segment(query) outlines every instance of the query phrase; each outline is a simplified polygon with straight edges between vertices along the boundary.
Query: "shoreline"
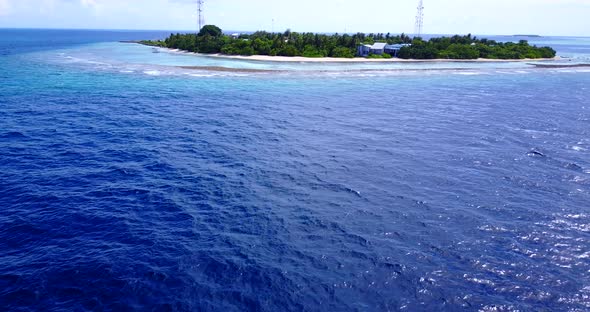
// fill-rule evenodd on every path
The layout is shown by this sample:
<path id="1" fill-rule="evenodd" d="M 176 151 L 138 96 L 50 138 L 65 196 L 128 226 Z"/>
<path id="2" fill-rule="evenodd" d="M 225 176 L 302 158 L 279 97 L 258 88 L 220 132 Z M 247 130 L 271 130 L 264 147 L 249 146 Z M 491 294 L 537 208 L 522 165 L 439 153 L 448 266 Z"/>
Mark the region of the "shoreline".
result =
<path id="1" fill-rule="evenodd" d="M 371 59 L 358 57 L 352 58 L 334 58 L 330 57 L 312 58 L 297 56 L 293 57 L 257 55 L 247 56 L 217 54 L 207 54 L 191 53 L 195 55 L 213 58 L 228 59 L 263 62 L 318 63 L 443 63 L 489 63 L 520 62 L 551 61 L 557 61 L 563 59 L 557 56 L 553 58 L 525 59 L 487 59 L 483 58 L 473 59 L 402 59 L 398 58 L 384 59 Z M 182 52 L 187 54 L 192 52 Z"/>
<path id="2" fill-rule="evenodd" d="M 152 46 L 139 43 L 139 44 L 173 53 L 213 58 L 260 62 L 296 63 L 496 63 L 519 62 L 543 62 L 565 60 L 557 55 L 553 58 L 541 58 L 533 59 L 529 58 L 521 59 L 489 59 L 485 58 L 471 59 L 402 59 L 398 58 L 384 59 L 372 59 L 359 57 L 351 58 L 341 58 L 325 57 L 313 58 L 298 56 L 291 57 L 283 56 L 254 55 L 250 56 L 228 55 L 218 53 L 214 54 L 207 54 L 191 52 L 163 47 Z"/>
<path id="3" fill-rule="evenodd" d="M 346 69 L 334 71 L 321 69 L 315 70 L 297 71 L 299 70 L 284 70 L 262 69 L 240 68 L 235 68 L 219 66 L 173 66 L 173 67 L 191 70 L 200 70 L 216 72 L 248 73 L 293 73 L 297 72 L 302 73 L 327 73 L 334 72 L 357 73 L 392 72 L 404 72 L 408 71 L 417 72 L 427 72 L 431 71 L 446 72 L 471 72 L 478 70 L 475 68 L 464 68 L 460 67 L 450 68 L 420 68 L 402 69 L 398 68 L 394 69 Z M 531 68 L 542 69 L 550 69 L 554 68 L 558 69 L 575 68 L 590 68 L 590 64 L 574 64 L 570 65 L 548 64 L 533 64 L 529 63 L 526 65 L 531 65 Z"/>

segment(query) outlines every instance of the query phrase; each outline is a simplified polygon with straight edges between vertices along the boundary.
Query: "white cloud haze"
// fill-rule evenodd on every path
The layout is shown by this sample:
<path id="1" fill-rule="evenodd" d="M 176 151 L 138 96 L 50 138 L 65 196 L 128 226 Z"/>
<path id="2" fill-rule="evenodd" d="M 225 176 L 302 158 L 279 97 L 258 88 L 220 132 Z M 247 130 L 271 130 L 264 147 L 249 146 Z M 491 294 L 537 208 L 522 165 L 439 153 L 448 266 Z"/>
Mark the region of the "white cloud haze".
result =
<path id="1" fill-rule="evenodd" d="M 10 4 L 10 0 L 0 0 L 0 16 L 8 15 L 10 12 L 11 7 Z"/>
<path id="2" fill-rule="evenodd" d="M 377 0 L 360 3 L 350 0 L 248 0 L 206 0 L 206 22 L 217 25 L 227 30 L 271 30 L 274 21 L 274 31 L 281 31 L 289 27 L 296 31 L 342 32 L 373 32 L 412 33 L 417 0 Z M 590 35 L 590 0 L 425 0 L 425 32 L 443 34 L 459 33 L 490 34 L 508 34 L 523 33 L 549 35 Z M 0 27 L 72 28 L 119 29 L 153 29 L 190 30 L 196 28 L 196 1 L 186 0 L 0 0 Z"/>

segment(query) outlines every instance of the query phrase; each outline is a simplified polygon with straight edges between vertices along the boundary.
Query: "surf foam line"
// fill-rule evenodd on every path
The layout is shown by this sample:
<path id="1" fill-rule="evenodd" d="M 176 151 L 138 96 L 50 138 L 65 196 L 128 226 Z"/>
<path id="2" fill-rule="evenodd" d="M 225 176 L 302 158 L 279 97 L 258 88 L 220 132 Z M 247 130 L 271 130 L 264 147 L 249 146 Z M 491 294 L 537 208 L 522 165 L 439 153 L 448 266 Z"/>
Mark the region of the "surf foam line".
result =
<path id="1" fill-rule="evenodd" d="M 330 70 L 324 69 L 311 69 L 307 70 L 287 69 L 265 69 L 243 68 L 237 68 L 218 66 L 173 66 L 176 68 L 204 71 L 224 72 L 243 73 L 267 73 L 314 74 L 352 73 L 385 73 L 422 72 L 455 72 L 472 73 L 476 74 L 496 69 L 492 68 L 480 69 L 455 67 L 457 68 L 387 68 L 377 69 L 373 68 L 347 69 L 334 69 Z"/>
<path id="2" fill-rule="evenodd" d="M 590 68 L 590 63 L 564 64 L 540 64 L 530 63 L 527 65 L 532 65 L 538 68 Z"/>

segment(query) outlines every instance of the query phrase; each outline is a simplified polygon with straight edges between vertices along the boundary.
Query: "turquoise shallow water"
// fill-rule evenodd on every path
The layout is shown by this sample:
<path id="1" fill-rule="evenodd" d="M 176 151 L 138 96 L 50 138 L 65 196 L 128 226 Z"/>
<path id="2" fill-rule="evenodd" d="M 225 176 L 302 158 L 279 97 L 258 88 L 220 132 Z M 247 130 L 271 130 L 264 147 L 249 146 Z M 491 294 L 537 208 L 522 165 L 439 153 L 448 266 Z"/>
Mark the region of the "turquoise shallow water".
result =
<path id="1" fill-rule="evenodd" d="M 590 91 L 590 73 L 586 68 L 538 69 L 522 64 L 465 64 L 447 71 L 413 67 L 373 72 L 368 65 L 326 65 L 285 65 L 229 61 L 153 52 L 148 48 L 116 41 L 156 37 L 159 33 L 6 31 L 0 31 L 0 305 L 8 310 L 319 311 L 539 311 L 584 311 L 590 309 L 590 206 Z M 186 70 L 174 66 L 197 63 L 210 66 L 259 67 L 296 66 L 279 74 Z M 586 45 L 585 39 L 552 38 L 563 44 L 559 50 L 563 55 Z"/>

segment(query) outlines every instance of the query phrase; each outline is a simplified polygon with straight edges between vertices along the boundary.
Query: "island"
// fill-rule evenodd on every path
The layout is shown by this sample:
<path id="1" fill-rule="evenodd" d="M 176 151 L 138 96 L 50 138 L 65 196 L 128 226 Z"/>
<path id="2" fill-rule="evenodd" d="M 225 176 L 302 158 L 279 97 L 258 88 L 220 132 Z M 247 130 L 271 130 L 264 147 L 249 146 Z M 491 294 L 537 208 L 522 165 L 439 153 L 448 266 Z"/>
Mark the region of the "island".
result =
<path id="1" fill-rule="evenodd" d="M 477 59 L 498 60 L 547 59 L 555 58 L 557 52 L 550 47 L 538 47 L 530 44 L 525 39 L 518 42 L 498 42 L 493 40 L 481 39 L 471 35 L 431 38 L 427 41 L 418 36 L 412 37 L 405 34 L 397 35 L 378 33 L 363 34 L 365 33 L 350 34 L 335 34 L 299 33 L 288 30 L 283 33 L 272 33 L 264 31 L 259 31 L 249 34 L 225 34 L 219 27 L 212 25 L 206 25 L 198 33 L 180 34 L 172 34 L 164 40 L 148 40 L 140 41 L 141 44 L 198 53 L 234 56 L 253 56 L 251 55 L 314 58 L 348 58 L 363 57 L 367 59 L 387 59 L 396 58 L 408 60 L 431 60 L 435 59 L 458 60 L 473 60 Z"/>

